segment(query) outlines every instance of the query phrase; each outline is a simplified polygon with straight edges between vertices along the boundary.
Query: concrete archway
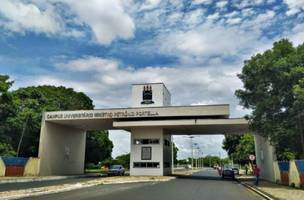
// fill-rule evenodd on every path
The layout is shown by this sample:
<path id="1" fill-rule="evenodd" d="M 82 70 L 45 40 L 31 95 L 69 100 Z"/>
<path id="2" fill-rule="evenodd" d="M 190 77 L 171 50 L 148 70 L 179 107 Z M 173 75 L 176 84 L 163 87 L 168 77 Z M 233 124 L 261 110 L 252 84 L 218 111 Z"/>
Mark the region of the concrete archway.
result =
<path id="1" fill-rule="evenodd" d="M 57 175 L 80 174 L 84 172 L 85 139 L 87 130 L 109 130 L 122 129 L 131 132 L 131 146 L 130 175 L 162 175 L 171 174 L 171 134 L 207 135 L 214 134 L 242 134 L 248 131 L 248 121 L 243 118 L 229 118 L 229 105 L 225 104 L 219 105 L 185 106 L 170 106 L 170 93 L 162 83 L 146 84 L 133 85 L 132 93 L 133 107 L 129 108 L 68 111 L 48 112 L 43 115 L 40 139 L 39 153 L 40 161 L 40 175 Z M 263 178 L 270 180 L 274 179 L 273 168 L 274 153 L 273 149 L 268 142 L 257 134 L 255 134 L 255 140 L 257 163 L 261 166 Z"/>

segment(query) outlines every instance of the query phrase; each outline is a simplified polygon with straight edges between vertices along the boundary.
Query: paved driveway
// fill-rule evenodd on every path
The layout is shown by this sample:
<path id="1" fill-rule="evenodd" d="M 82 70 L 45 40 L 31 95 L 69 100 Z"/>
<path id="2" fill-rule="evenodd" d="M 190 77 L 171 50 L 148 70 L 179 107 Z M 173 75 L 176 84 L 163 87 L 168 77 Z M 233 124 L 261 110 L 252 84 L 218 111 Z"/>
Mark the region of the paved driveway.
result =
<path id="1" fill-rule="evenodd" d="M 46 200 L 60 199 L 63 200 L 80 200 L 84 199 L 93 200 L 144 200 L 194 200 L 257 200 L 261 199 L 260 197 L 245 188 L 236 182 L 231 180 L 223 180 L 216 176 L 215 177 L 216 171 L 208 170 L 196 173 L 195 172 L 194 177 L 186 177 L 166 182 L 156 183 L 141 183 L 125 184 L 103 185 L 61 193 L 36 197 L 29 198 L 35 200 L 41 199 Z M 213 178 L 205 179 L 206 174 L 214 174 Z"/>

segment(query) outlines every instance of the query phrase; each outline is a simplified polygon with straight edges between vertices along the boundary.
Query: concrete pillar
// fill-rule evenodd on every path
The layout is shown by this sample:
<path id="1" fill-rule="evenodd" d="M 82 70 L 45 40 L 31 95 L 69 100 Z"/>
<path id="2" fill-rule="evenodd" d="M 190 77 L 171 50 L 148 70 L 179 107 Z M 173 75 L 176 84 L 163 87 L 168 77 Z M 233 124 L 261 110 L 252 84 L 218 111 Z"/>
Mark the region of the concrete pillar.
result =
<path id="1" fill-rule="evenodd" d="M 6 167 L 4 162 L 3 161 L 1 157 L 0 158 L 0 177 L 3 176 L 5 176 Z"/>
<path id="2" fill-rule="evenodd" d="M 168 175 L 172 174 L 172 158 L 173 160 L 172 153 L 172 145 L 173 145 L 172 141 L 171 134 L 170 134 L 165 131 L 164 130 L 163 137 L 163 160 L 164 166 L 163 171 L 163 175 Z M 167 141 L 166 143 L 164 142 Z"/>
<path id="3" fill-rule="evenodd" d="M 131 131 L 130 166 L 130 175 L 137 176 L 142 176 L 140 175 L 149 176 L 162 176 L 171 173 L 171 136 L 167 133 L 165 133 L 163 129 L 158 127 L 150 127 L 146 128 L 141 127 L 137 128 L 132 128 Z M 149 152 L 151 149 L 151 157 L 147 156 L 147 151 Z"/>
<path id="4" fill-rule="evenodd" d="M 61 125 L 43 121 L 41 129 L 39 151 L 40 163 L 39 174 L 43 176 L 50 175 L 70 175 L 83 174 L 84 172 L 85 145 L 86 139 L 86 132 L 83 130 Z"/>
<path id="5" fill-rule="evenodd" d="M 276 159 L 274 147 L 270 144 L 269 140 L 257 134 L 255 134 L 254 137 L 255 141 L 255 145 L 256 161 L 261 170 L 261 178 L 270 181 L 275 182 L 275 177 L 274 162 Z"/>

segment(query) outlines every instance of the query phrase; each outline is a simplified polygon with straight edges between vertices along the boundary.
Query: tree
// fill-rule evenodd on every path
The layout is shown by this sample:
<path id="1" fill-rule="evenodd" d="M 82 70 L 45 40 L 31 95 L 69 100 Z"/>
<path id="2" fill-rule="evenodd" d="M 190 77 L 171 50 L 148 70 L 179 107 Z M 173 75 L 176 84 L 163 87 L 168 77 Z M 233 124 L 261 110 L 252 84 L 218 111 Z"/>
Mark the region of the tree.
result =
<path id="1" fill-rule="evenodd" d="M 130 167 L 130 153 L 126 153 L 128 154 L 123 154 L 116 157 L 112 162 L 112 164 L 118 164 L 122 165 L 125 169 L 129 169 Z"/>
<path id="2" fill-rule="evenodd" d="M 100 162 L 101 161 L 111 158 L 111 156 L 113 145 L 112 141 L 109 140 L 108 133 L 107 131 L 91 131 L 87 133 L 86 146 L 85 159 L 86 163 L 92 163 L 96 164 Z"/>
<path id="3" fill-rule="evenodd" d="M 10 139 L 7 134 L 8 129 L 7 125 L 6 127 L 8 117 L 13 116 L 15 112 L 14 113 L 15 110 L 12 103 L 12 97 L 9 91 L 8 91 L 11 86 L 12 86 L 13 82 L 9 81 L 9 77 L 5 75 L 0 75 L 0 155 L 7 155 L 5 156 L 11 155 L 15 155 L 16 153 L 13 149 L 11 145 L 9 143 Z"/>
<path id="4" fill-rule="evenodd" d="M 222 162 L 221 163 L 222 159 L 220 158 L 221 157 L 208 155 L 203 158 L 203 162 L 204 166 L 213 167 L 215 165 L 220 165 Z"/>
<path id="5" fill-rule="evenodd" d="M 223 149 L 224 149 L 228 152 L 228 156 L 235 162 L 245 163 L 249 162 L 248 156 L 255 153 L 254 142 L 254 138 L 252 134 L 246 134 L 242 135 L 226 135 L 224 140 L 223 143 Z"/>
<path id="6" fill-rule="evenodd" d="M 16 153 L 13 149 L 10 144 L 0 142 L 0 155 L 3 156 L 15 156 L 16 154 Z"/>
<path id="7" fill-rule="evenodd" d="M 304 44 L 294 47 L 286 38 L 274 43 L 272 48 L 261 54 L 258 54 L 245 61 L 242 71 L 238 76 L 243 83 L 244 88 L 236 91 L 235 93 L 244 107 L 252 110 L 251 114 L 247 116 L 250 121 L 250 126 L 251 130 L 257 132 L 265 137 L 270 138 L 271 143 L 275 146 L 277 155 L 279 159 L 289 159 L 285 156 L 293 154 L 297 158 L 304 158 L 304 142 L 303 129 L 300 128 L 303 123 L 300 118 L 303 114 L 303 100 L 302 95 L 304 72 Z"/>
<path id="8" fill-rule="evenodd" d="M 254 138 L 252 134 L 245 134 L 243 135 L 242 135 L 237 146 L 236 145 L 236 150 L 233 154 L 232 152 L 231 158 L 235 161 L 237 161 L 241 163 L 245 163 L 249 162 L 249 155 L 254 154 L 255 154 L 254 142 Z"/>
<path id="9" fill-rule="evenodd" d="M 236 152 L 237 145 L 239 144 L 241 137 L 241 135 L 225 135 L 225 139 L 224 139 L 222 148 L 227 151 L 228 155 L 230 156 L 234 153 Z"/>
<path id="10" fill-rule="evenodd" d="M 173 144 L 173 151 L 174 163 L 175 165 L 178 161 L 177 158 L 177 154 L 179 150 L 175 143 L 171 143 Z"/>
<path id="11" fill-rule="evenodd" d="M 41 123 L 42 113 L 47 111 L 64 110 L 87 109 L 93 109 L 92 100 L 84 94 L 80 92 L 76 92 L 70 88 L 50 86 L 39 86 L 35 87 L 31 87 L 21 88 L 15 91 L 11 92 L 14 108 L 15 106 L 15 115 L 8 118 L 6 125 L 9 130 L 6 134 L 11 138 L 9 142 L 14 149 L 17 150 L 20 139 L 22 139 L 22 142 L 20 148 L 20 156 L 26 156 L 24 157 L 34 156 L 34 157 L 38 156 L 39 139 Z M 25 126 L 24 138 L 22 138 L 21 134 Z"/>
<path id="12" fill-rule="evenodd" d="M 0 122 L 0 142 L 1 148 L 11 152 L 11 150 L 16 151 L 21 137 L 22 130 L 25 126 L 25 133 L 20 148 L 20 156 L 29 157 L 31 156 L 36 157 L 38 154 L 39 140 L 42 114 L 43 112 L 61 110 L 80 110 L 93 109 L 94 107 L 92 100 L 82 92 L 76 92 L 71 88 L 48 86 L 42 86 L 21 88 L 12 92 L 8 92 L 8 88 L 13 84 L 7 80 L 9 80 L 9 76 L 0 76 L 1 102 L 0 113 L 1 115 Z M 110 158 L 113 145 L 109 139 L 107 131 L 88 131 L 87 135 L 86 156 L 90 161 L 95 162 L 101 161 L 100 159 Z M 4 113 L 7 113 L 4 122 Z M 93 156 L 88 155 L 91 151 Z M 5 153 L 0 150 L 1 155 Z"/>

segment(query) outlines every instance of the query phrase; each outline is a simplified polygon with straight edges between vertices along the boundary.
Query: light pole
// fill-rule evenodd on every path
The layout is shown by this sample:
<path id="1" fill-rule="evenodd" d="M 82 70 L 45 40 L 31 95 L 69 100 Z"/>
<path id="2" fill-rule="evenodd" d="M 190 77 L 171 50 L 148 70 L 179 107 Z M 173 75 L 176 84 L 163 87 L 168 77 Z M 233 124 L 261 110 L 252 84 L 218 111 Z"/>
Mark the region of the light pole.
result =
<path id="1" fill-rule="evenodd" d="M 189 136 L 190 140 L 191 152 L 191 170 L 193 170 L 193 140 L 194 136 Z"/>
<path id="2" fill-rule="evenodd" d="M 201 168 L 205 167 L 204 166 L 203 159 L 203 152 L 201 152 L 201 157 L 202 155 L 201 160 Z"/>
<path id="3" fill-rule="evenodd" d="M 195 166 L 197 170 L 198 167 L 198 159 L 196 157 Z M 195 149 L 198 150 L 198 145 L 197 147 L 198 143 L 194 143 L 193 146 L 195 146 Z"/>
<path id="4" fill-rule="evenodd" d="M 170 173 L 174 174 L 174 146 L 173 137 L 171 134 L 171 158 L 172 164 L 171 168 L 172 172 Z"/>

